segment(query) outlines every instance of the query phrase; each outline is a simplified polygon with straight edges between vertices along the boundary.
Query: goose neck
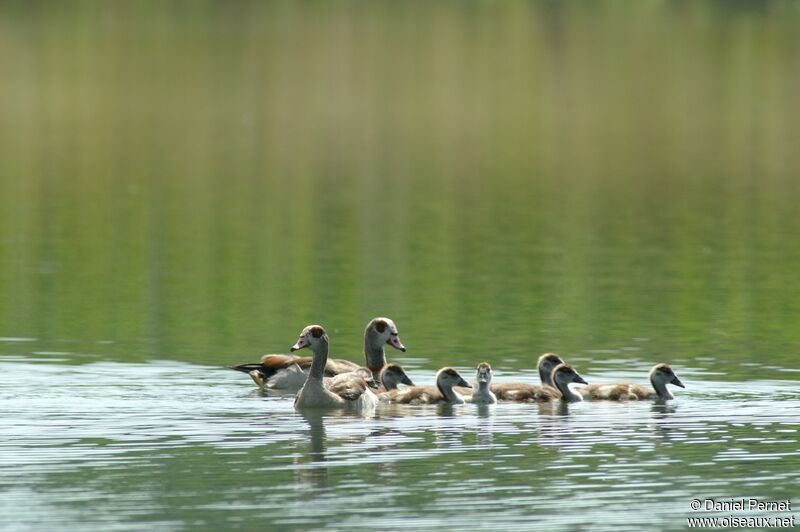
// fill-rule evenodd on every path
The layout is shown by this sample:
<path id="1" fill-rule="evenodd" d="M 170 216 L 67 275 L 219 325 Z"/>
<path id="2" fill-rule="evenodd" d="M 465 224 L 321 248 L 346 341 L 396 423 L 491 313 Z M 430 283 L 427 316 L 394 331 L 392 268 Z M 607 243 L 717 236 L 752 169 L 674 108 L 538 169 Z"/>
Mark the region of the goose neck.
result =
<path id="1" fill-rule="evenodd" d="M 367 368 L 371 370 L 374 374 L 378 374 L 386 364 L 385 351 L 382 343 L 379 338 L 375 338 L 375 334 L 369 329 L 365 332 L 364 343 L 364 354 Z"/>
<path id="2" fill-rule="evenodd" d="M 329 347 L 327 338 L 324 335 L 320 340 L 311 346 L 313 354 L 312 363 L 309 372 L 309 379 L 321 380 L 323 378 L 328 356 L 328 347 Z"/>

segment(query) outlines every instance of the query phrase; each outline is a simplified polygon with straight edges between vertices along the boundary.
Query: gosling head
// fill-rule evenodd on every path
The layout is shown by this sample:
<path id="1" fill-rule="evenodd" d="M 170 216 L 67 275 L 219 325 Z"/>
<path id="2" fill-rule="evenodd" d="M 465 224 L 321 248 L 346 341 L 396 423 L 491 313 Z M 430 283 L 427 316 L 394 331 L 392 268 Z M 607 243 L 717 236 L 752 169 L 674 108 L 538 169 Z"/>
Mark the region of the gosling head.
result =
<path id="1" fill-rule="evenodd" d="M 565 363 L 562 363 L 555 367 L 552 372 L 552 379 L 554 383 L 562 384 L 566 385 L 572 383 L 588 384 L 578 373 L 573 367 Z"/>
<path id="2" fill-rule="evenodd" d="M 363 367 L 358 367 L 353 373 L 359 377 L 363 378 L 367 385 L 371 388 L 376 389 L 380 387 L 379 383 L 375 379 L 372 371 L 367 368 Z"/>
<path id="3" fill-rule="evenodd" d="M 538 358 L 537 366 L 542 384 L 546 384 L 553 386 L 551 375 L 554 368 L 560 364 L 565 363 L 559 356 L 553 353 L 545 353 Z"/>
<path id="4" fill-rule="evenodd" d="M 400 340 L 398 330 L 395 324 L 391 319 L 384 317 L 378 317 L 370 321 L 367 326 L 367 336 L 372 338 L 377 347 L 387 344 L 403 352 L 407 350 Z"/>
<path id="5" fill-rule="evenodd" d="M 324 341 L 328 342 L 328 337 L 323 327 L 319 325 L 309 325 L 304 328 L 300 334 L 297 342 L 291 347 L 290 352 L 292 352 L 311 346 L 312 350 L 315 346 Z"/>
<path id="6" fill-rule="evenodd" d="M 493 375 L 492 369 L 489 363 L 485 362 L 481 362 L 477 367 L 477 381 L 479 385 L 488 385 L 491 383 Z"/>
<path id="7" fill-rule="evenodd" d="M 398 384 L 404 384 L 409 386 L 413 386 L 413 383 L 399 364 L 388 364 L 381 370 L 380 379 L 383 385 L 386 390 L 392 390 L 398 388 Z"/>
<path id="8" fill-rule="evenodd" d="M 671 384 L 684 388 L 686 387 L 680 380 L 669 365 L 664 363 L 661 363 L 654 366 L 649 373 L 651 383 L 659 396 L 664 399 L 670 399 L 674 398 L 667 388 L 667 384 Z"/>
<path id="9" fill-rule="evenodd" d="M 449 388 L 456 386 L 472 388 L 470 384 L 464 380 L 462 376 L 454 369 L 449 367 L 446 367 L 439 370 L 437 373 L 436 381 L 437 385 L 440 389 Z"/>
<path id="10" fill-rule="evenodd" d="M 569 402 L 575 402 L 582 401 L 582 396 L 569 388 L 569 383 L 575 383 L 588 384 L 577 372 L 572 366 L 562 363 L 554 368 L 551 376 L 555 386 L 562 393 L 562 400 Z"/>

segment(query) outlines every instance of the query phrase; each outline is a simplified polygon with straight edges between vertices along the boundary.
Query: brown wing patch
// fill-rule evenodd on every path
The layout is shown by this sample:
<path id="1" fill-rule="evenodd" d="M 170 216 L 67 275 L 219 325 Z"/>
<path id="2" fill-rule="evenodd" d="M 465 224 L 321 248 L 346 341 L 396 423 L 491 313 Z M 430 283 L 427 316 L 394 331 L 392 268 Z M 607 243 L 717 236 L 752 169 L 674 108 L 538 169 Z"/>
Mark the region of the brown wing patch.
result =
<path id="1" fill-rule="evenodd" d="M 263 356 L 261 362 L 264 367 L 268 369 L 277 370 L 284 369 L 294 364 L 298 364 L 302 367 L 310 366 L 311 362 L 311 357 L 297 357 L 292 355 L 278 354 L 272 354 Z"/>

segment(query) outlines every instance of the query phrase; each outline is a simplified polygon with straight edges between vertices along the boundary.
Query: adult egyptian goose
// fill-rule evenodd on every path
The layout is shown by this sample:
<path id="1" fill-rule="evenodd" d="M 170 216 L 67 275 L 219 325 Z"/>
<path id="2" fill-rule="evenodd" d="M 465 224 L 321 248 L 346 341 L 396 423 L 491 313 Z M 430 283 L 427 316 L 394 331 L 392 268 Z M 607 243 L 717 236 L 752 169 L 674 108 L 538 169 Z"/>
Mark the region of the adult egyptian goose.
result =
<path id="1" fill-rule="evenodd" d="M 413 383 L 399 364 L 388 364 L 381 370 L 380 377 L 380 386 L 376 392 L 376 394 L 398 389 L 400 383 L 409 386 L 413 386 Z"/>
<path id="2" fill-rule="evenodd" d="M 476 377 L 477 387 L 472 395 L 467 400 L 472 403 L 477 404 L 494 404 L 497 402 L 497 398 L 490 388 L 493 374 L 490 364 L 486 362 L 482 362 L 477 367 Z"/>
<path id="3" fill-rule="evenodd" d="M 371 391 L 366 380 L 355 372 L 351 372 L 324 379 L 324 372 L 328 359 L 329 339 L 324 329 L 318 325 L 309 325 L 303 329 L 296 344 L 291 348 L 292 352 L 309 346 L 313 354 L 310 368 L 305 382 L 295 398 L 294 405 L 296 409 L 315 408 L 347 408 L 363 409 L 375 407 L 378 402 L 377 396 Z"/>
<path id="4" fill-rule="evenodd" d="M 582 396 L 571 389 L 568 384 L 575 383 L 588 384 L 577 372 L 572 366 L 562 363 L 555 367 L 551 374 L 552 380 L 556 389 L 560 392 L 562 400 L 566 402 L 577 402 L 582 400 Z"/>
<path id="5" fill-rule="evenodd" d="M 552 353 L 545 353 L 538 358 L 537 367 L 542 385 L 514 382 L 506 382 L 493 384 L 491 390 L 496 396 L 498 400 L 506 401 L 527 402 L 545 402 L 560 399 L 561 395 L 559 391 L 555 388 L 551 375 L 554 368 L 564 362 L 561 358 Z"/>
<path id="6" fill-rule="evenodd" d="M 247 373 L 259 387 L 292 392 L 298 391 L 305 382 L 313 357 L 301 357 L 288 354 L 269 354 L 263 356 L 259 363 L 251 363 L 233 366 L 232 369 Z M 400 340 L 397 328 L 391 318 L 379 317 L 371 320 L 367 325 L 364 332 L 364 354 L 367 368 L 373 372 L 373 377 L 377 382 L 381 370 L 386 364 L 384 346 L 388 344 L 404 353 L 406 349 Z M 332 376 L 357 370 L 360 366 L 350 361 L 342 359 L 329 359 L 324 370 L 326 376 Z"/>
<path id="7" fill-rule="evenodd" d="M 470 384 L 465 381 L 455 369 L 447 367 L 439 370 L 436 376 L 436 386 L 413 386 L 402 389 L 398 389 L 383 393 L 379 395 L 380 401 L 405 404 L 437 404 L 441 403 L 456 404 L 463 404 L 466 400 L 452 388 L 456 386 L 471 388 Z"/>
<path id="8" fill-rule="evenodd" d="M 576 387 L 575 391 L 582 395 L 583 399 L 598 400 L 638 400 L 651 399 L 670 400 L 675 398 L 666 385 L 671 384 L 684 388 L 686 388 L 669 365 L 661 363 L 652 367 L 648 374 L 652 389 L 638 384 L 625 383 L 595 384 L 584 387 Z"/>

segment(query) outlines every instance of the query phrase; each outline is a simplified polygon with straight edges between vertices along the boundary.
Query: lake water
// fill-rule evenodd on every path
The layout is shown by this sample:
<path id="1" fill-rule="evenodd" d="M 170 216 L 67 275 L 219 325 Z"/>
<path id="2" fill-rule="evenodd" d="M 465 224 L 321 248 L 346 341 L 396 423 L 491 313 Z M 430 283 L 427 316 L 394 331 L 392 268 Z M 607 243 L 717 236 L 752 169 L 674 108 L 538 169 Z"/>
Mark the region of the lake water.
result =
<path id="1" fill-rule="evenodd" d="M 2 4 L 0 12 L 0 530 L 129 530 L 367 528 L 678 529 L 691 517 L 732 514 L 690 510 L 692 498 L 790 500 L 800 504 L 800 179 L 800 106 L 800 12 L 789 2 L 517 3 L 224 3 Z M 471 377 L 478 362 L 491 361 L 498 380 L 537 380 L 533 365 L 541 352 L 557 351 L 590 382 L 645 381 L 655 362 L 669 362 L 687 386 L 670 402 L 381 408 L 369 416 L 296 414 L 290 396 L 261 396 L 247 377 L 224 367 L 288 349 L 309 322 L 326 326 L 335 355 L 360 361 L 362 327 L 378 314 L 395 319 L 408 353 L 389 352 L 420 383 L 432 383 L 435 369 L 450 364 Z"/>

